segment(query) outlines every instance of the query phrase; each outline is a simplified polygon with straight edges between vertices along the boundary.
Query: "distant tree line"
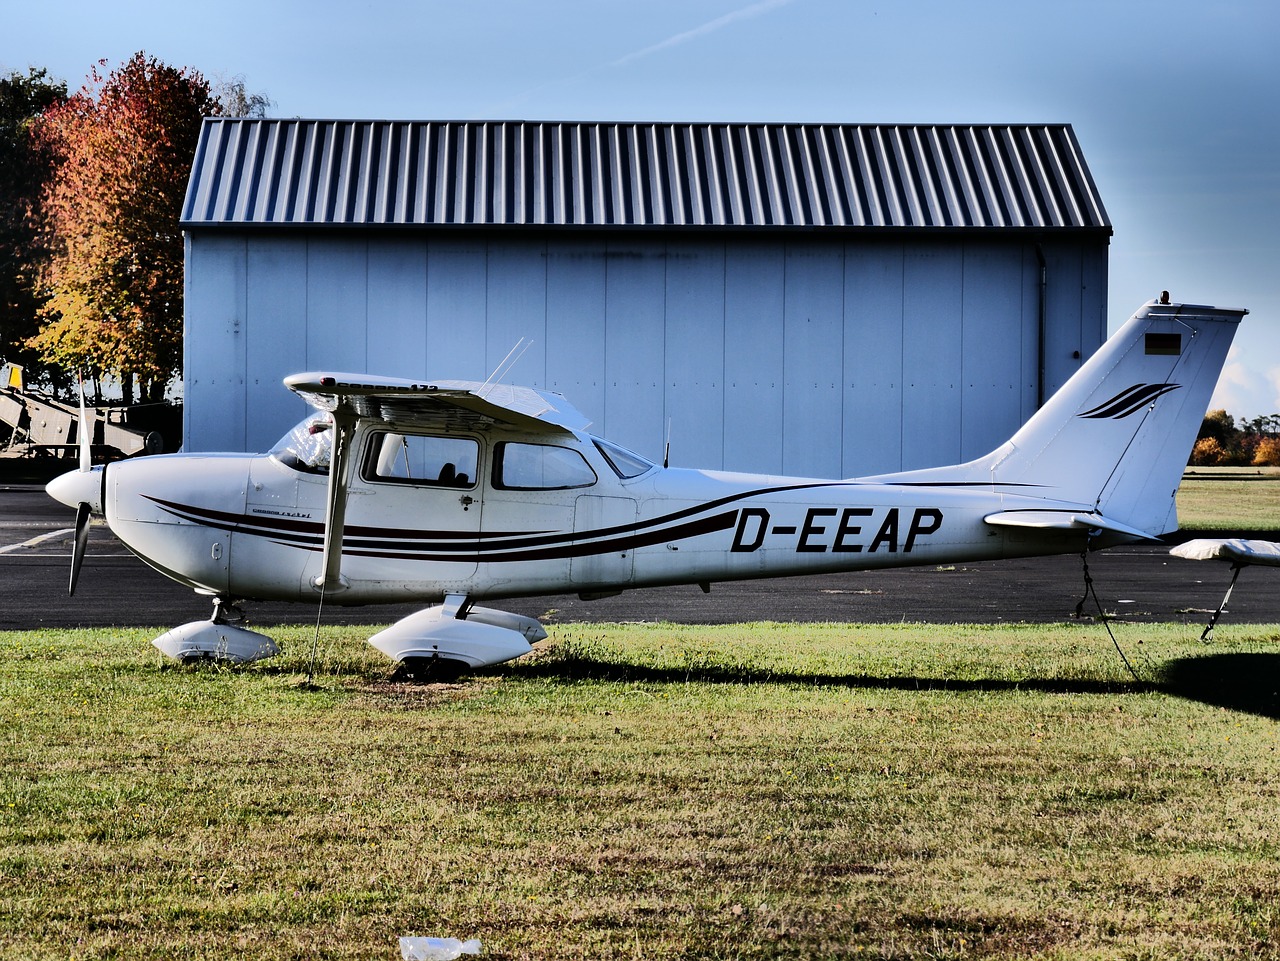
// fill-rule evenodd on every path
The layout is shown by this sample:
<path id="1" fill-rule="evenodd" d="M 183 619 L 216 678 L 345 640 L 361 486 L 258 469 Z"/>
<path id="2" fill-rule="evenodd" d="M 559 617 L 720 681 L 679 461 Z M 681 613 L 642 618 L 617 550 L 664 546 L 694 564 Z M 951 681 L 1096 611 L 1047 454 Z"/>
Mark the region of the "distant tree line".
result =
<path id="1" fill-rule="evenodd" d="M 27 382 L 60 393 L 81 374 L 100 403 L 105 380 L 117 385 L 124 402 L 160 400 L 182 370 L 183 242 L 179 219 L 200 126 L 205 116 L 264 116 L 271 102 L 262 94 L 247 94 L 241 77 L 212 86 L 197 70 L 171 67 L 140 52 L 112 71 L 99 61 L 80 90 L 69 95 L 66 84 L 35 67 L 0 78 L 0 360 L 25 367 Z"/>
<path id="2" fill-rule="evenodd" d="M 1280 466 L 1280 413 L 1238 421 L 1223 409 L 1209 411 L 1204 419 L 1189 462 L 1193 466 Z"/>

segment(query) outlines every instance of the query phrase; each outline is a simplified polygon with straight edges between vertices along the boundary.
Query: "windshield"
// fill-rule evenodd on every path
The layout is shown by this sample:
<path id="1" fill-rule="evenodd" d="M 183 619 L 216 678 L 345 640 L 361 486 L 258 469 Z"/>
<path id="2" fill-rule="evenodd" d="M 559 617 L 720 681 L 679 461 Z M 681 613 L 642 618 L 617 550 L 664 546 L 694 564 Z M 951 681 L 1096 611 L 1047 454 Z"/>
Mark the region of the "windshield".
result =
<path id="1" fill-rule="evenodd" d="M 600 438 L 592 438 L 596 446 L 614 471 L 623 479 L 628 479 L 639 476 L 655 467 L 653 463 L 633 452 Z"/>
<path id="2" fill-rule="evenodd" d="M 307 473 L 328 474 L 332 448 L 332 421 L 328 412 L 317 412 L 292 428 L 268 453 L 286 466 Z"/>

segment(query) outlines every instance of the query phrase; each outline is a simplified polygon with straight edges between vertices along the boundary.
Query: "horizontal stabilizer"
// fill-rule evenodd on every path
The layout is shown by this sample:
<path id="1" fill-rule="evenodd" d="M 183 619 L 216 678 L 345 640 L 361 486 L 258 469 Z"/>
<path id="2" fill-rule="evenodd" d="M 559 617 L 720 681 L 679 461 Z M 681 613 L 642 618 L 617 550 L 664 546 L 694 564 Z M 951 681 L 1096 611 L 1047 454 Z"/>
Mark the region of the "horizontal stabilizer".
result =
<path id="1" fill-rule="evenodd" d="M 1012 527 L 1079 531 L 1100 530 L 1144 540 L 1156 540 L 1145 531 L 1092 512 L 1061 510 L 1042 510 L 1030 509 L 997 512 L 984 517 L 985 523 L 999 527 Z"/>
<path id="2" fill-rule="evenodd" d="M 1187 559 L 1203 560 L 1210 559 L 1229 561 L 1240 565 L 1253 564 L 1267 566 L 1280 566 L 1280 543 L 1269 541 L 1235 538 L 1237 539 L 1200 539 L 1192 540 L 1171 549 L 1170 553 L 1175 556 Z"/>

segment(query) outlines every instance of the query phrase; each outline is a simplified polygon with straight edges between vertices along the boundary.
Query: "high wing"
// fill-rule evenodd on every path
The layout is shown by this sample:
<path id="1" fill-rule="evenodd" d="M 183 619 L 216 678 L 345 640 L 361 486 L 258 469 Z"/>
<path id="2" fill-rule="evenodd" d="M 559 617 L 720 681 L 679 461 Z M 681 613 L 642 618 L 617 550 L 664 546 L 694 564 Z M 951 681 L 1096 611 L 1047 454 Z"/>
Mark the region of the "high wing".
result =
<path id="1" fill-rule="evenodd" d="M 561 434 L 584 429 L 591 422 L 560 395 L 532 388 L 458 380 L 430 382 L 350 373 L 306 372 L 288 376 L 283 383 L 314 407 L 332 414 L 334 434 L 326 510 L 322 572 L 313 583 L 323 593 L 343 590 L 346 585 L 341 576 L 341 547 L 345 524 L 346 502 L 351 469 L 350 441 L 361 420 L 378 420 L 392 425 L 417 426 L 449 431 L 469 430 L 494 424 L 511 425 L 528 431 Z"/>
<path id="2" fill-rule="evenodd" d="M 283 382 L 317 410 L 348 413 L 358 419 L 372 419 L 397 424 L 461 431 L 496 422 L 534 432 L 561 433 L 585 429 L 592 422 L 559 394 L 532 388 L 461 380 L 420 381 L 349 373 L 309 372 L 287 376 Z"/>

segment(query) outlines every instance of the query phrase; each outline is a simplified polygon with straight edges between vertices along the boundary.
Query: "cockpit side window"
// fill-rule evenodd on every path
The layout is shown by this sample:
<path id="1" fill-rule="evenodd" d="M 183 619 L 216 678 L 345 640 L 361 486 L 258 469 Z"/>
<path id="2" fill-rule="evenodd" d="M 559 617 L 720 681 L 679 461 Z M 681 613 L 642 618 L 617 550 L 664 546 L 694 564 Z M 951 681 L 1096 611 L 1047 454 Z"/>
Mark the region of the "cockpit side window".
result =
<path id="1" fill-rule="evenodd" d="M 268 453 L 285 466 L 302 472 L 320 475 L 328 475 L 332 452 L 333 428 L 331 416 L 326 412 L 317 412 L 292 428 Z"/>
<path id="2" fill-rule="evenodd" d="M 379 431 L 371 434 L 362 472 L 364 480 L 467 489 L 475 486 L 478 473 L 479 445 L 473 438 L 408 434 Z"/>
<path id="3" fill-rule="evenodd" d="M 493 477 L 494 488 L 513 490 L 553 490 L 586 487 L 597 483 L 597 475 L 578 451 L 560 446 L 505 442 L 497 445 Z"/>

